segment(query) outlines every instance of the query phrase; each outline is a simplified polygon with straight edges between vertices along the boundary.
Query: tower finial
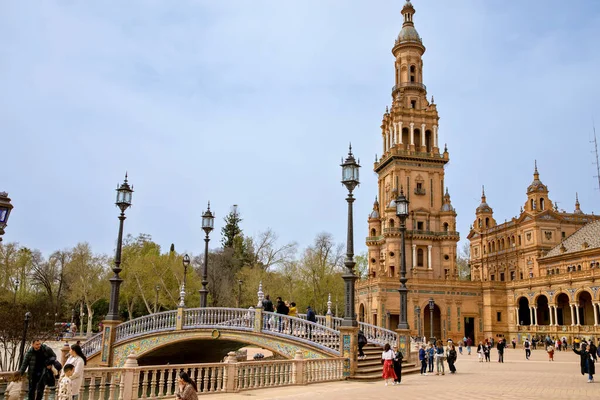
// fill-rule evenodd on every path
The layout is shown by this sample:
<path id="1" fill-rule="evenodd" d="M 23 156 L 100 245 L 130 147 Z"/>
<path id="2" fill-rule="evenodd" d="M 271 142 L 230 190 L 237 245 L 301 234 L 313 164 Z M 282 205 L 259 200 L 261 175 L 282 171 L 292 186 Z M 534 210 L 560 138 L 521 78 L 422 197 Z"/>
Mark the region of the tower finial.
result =
<path id="1" fill-rule="evenodd" d="M 486 196 L 485 193 L 485 188 L 483 184 L 482 187 L 482 200 L 484 200 Z"/>
<path id="2" fill-rule="evenodd" d="M 534 179 L 539 179 L 539 173 L 537 167 L 537 160 L 534 160 Z"/>

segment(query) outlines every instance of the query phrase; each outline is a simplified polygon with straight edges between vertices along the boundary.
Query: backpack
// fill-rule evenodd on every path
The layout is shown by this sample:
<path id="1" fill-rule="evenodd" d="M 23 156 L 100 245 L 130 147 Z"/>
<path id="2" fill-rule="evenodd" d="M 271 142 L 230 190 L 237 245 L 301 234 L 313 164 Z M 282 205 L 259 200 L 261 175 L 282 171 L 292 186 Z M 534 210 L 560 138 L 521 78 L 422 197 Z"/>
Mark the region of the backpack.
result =
<path id="1" fill-rule="evenodd" d="M 366 345 L 367 344 L 367 340 L 364 334 L 359 334 L 358 337 L 358 344 Z"/>
<path id="2" fill-rule="evenodd" d="M 527 350 L 530 346 L 529 342 L 527 340 L 524 345 Z"/>

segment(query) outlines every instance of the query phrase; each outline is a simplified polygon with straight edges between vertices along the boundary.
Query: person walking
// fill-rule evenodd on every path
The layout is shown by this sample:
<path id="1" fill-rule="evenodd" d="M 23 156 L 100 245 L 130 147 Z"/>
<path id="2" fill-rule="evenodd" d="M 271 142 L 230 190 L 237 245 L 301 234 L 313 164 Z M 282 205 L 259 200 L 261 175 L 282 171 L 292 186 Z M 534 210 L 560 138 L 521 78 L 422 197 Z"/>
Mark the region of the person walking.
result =
<path id="1" fill-rule="evenodd" d="M 66 364 L 71 364 L 74 368 L 72 375 L 70 377 L 72 388 L 72 392 L 73 400 L 77 400 L 82 386 L 84 375 L 84 368 L 87 363 L 87 359 L 79 345 L 75 344 L 70 347 L 69 356 L 66 361 Z M 64 369 L 61 373 L 61 377 L 64 377 L 65 372 Z"/>
<path id="2" fill-rule="evenodd" d="M 516 349 L 516 340 L 514 337 L 512 340 L 512 345 L 513 349 Z"/>
<path id="3" fill-rule="evenodd" d="M 580 370 L 582 375 L 588 374 L 588 383 L 593 383 L 593 376 L 595 373 L 595 367 L 594 360 L 592 356 L 588 350 L 586 344 L 581 344 L 581 351 L 573 347 L 573 351 L 580 356 Z"/>
<path id="4" fill-rule="evenodd" d="M 394 380 L 394 385 L 402 383 L 401 382 L 402 367 L 403 357 L 403 353 L 399 351 L 398 347 L 394 347 L 395 353 L 395 355 L 393 361 L 393 367 L 396 377 Z"/>
<path id="5" fill-rule="evenodd" d="M 503 363 L 504 357 L 503 359 L 504 355 L 505 344 L 503 339 L 500 339 L 497 344 L 498 358 L 499 356 L 498 361 L 499 363 Z"/>
<path id="6" fill-rule="evenodd" d="M 311 306 L 307 306 L 307 318 L 306 316 L 307 321 L 311 322 L 316 323 L 316 315 L 314 311 L 312 310 Z M 312 324 L 308 324 L 308 336 L 309 340 L 312 340 Z"/>
<path id="7" fill-rule="evenodd" d="M 483 362 L 484 360 L 484 346 L 482 342 L 480 341 L 477 348 L 477 351 L 479 362 Z"/>
<path id="8" fill-rule="evenodd" d="M 436 364 L 436 375 L 445 375 L 445 368 L 444 364 L 445 358 L 443 345 L 441 340 L 438 340 L 436 344 L 437 346 L 435 350 Z"/>
<path id="9" fill-rule="evenodd" d="M 288 315 L 289 309 L 281 297 L 277 297 L 277 304 L 276 313 L 282 315 Z M 277 319 L 278 331 L 281 333 L 283 329 L 283 326 L 285 322 L 282 316 L 279 316 Z"/>
<path id="10" fill-rule="evenodd" d="M 429 346 L 428 350 L 427 348 L 428 365 L 429 373 L 433 373 L 434 365 L 435 349 L 433 343 L 430 343 Z"/>
<path id="11" fill-rule="evenodd" d="M 185 371 L 180 371 L 178 378 L 178 390 L 176 396 L 177 399 L 184 400 L 198 400 L 197 388 L 196 384 L 189 376 Z"/>
<path id="12" fill-rule="evenodd" d="M 419 350 L 419 360 L 421 363 L 421 367 L 420 374 L 426 376 L 427 374 L 427 356 L 426 345 L 423 344 Z"/>
<path id="13" fill-rule="evenodd" d="M 469 355 L 471 355 L 471 349 L 473 342 L 471 338 L 469 336 L 466 341 L 467 353 Z"/>
<path id="14" fill-rule="evenodd" d="M 588 351 L 592 356 L 595 363 L 597 360 L 597 348 L 592 339 L 590 339 L 588 347 Z"/>
<path id="15" fill-rule="evenodd" d="M 362 330 L 359 330 L 358 333 L 357 343 L 358 345 L 358 360 L 365 359 L 366 357 L 363 351 L 363 347 L 368 343 L 368 341 Z"/>
<path id="16" fill-rule="evenodd" d="M 552 345 L 548 345 L 547 350 L 549 358 L 549 361 L 554 361 L 554 355 L 555 347 Z"/>
<path id="17" fill-rule="evenodd" d="M 528 338 L 526 338 L 524 343 L 523 346 L 525 350 L 526 358 L 528 361 L 531 355 L 531 351 L 530 346 L 531 346 Z"/>
<path id="18" fill-rule="evenodd" d="M 57 395 L 57 400 L 72 400 L 78 397 L 73 394 L 73 384 L 71 378 L 74 372 L 74 367 L 72 364 L 66 363 L 62 370 L 62 376 L 59 382 L 58 390 Z"/>
<path id="19" fill-rule="evenodd" d="M 447 360 L 449 368 L 451 374 L 455 374 L 456 373 L 456 369 L 455 365 L 457 358 L 457 352 L 456 352 L 454 344 L 450 344 L 448 347 L 447 358 Z"/>
<path id="20" fill-rule="evenodd" d="M 459 341 L 458 350 L 459 348 L 459 352 L 462 356 L 463 352 L 463 341 Z"/>
<path id="21" fill-rule="evenodd" d="M 382 376 L 385 381 L 385 386 L 388 386 L 388 380 L 391 379 L 395 380 L 396 377 L 393 366 L 393 361 L 395 354 L 387 342 L 384 347 L 384 350 L 381 357 L 383 366 Z"/>
<path id="22" fill-rule="evenodd" d="M 45 376 L 47 370 L 51 371 L 53 366 L 56 361 L 56 355 L 50 347 L 42 343 L 38 338 L 32 341 L 31 347 L 26 354 L 22 364 L 19 370 L 19 375 L 24 375 L 26 371 L 28 372 L 29 382 L 28 400 L 39 400 L 43 399 L 44 389 L 46 385 Z"/>
<path id="23" fill-rule="evenodd" d="M 262 307 L 264 312 L 274 312 L 274 308 L 273 303 L 270 299 L 270 295 L 268 293 L 263 300 L 262 303 Z M 269 328 L 272 324 L 272 317 L 269 315 L 267 315 L 263 317 L 263 321 L 264 329 L 269 329 Z"/>
<path id="24" fill-rule="evenodd" d="M 483 345 L 483 350 L 484 354 L 485 362 L 491 362 L 490 356 L 491 350 L 491 348 L 488 342 L 485 342 Z"/>
<path id="25" fill-rule="evenodd" d="M 6 387 L 4 396 L 8 400 L 19 400 L 23 389 L 23 376 L 16 372 L 10 379 L 10 383 Z"/>

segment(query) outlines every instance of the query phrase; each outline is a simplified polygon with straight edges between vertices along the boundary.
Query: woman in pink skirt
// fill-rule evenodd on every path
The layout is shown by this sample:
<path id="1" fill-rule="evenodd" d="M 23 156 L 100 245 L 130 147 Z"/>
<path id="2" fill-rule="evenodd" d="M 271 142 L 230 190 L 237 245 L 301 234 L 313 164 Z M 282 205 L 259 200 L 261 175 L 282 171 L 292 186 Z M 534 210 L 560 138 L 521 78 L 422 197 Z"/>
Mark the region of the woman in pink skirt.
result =
<path id="1" fill-rule="evenodd" d="M 384 350 L 382 354 L 383 374 L 383 378 L 387 387 L 388 383 L 388 379 L 396 380 L 397 378 L 393 368 L 393 360 L 396 354 L 391 350 L 390 345 L 386 343 L 384 347 Z"/>

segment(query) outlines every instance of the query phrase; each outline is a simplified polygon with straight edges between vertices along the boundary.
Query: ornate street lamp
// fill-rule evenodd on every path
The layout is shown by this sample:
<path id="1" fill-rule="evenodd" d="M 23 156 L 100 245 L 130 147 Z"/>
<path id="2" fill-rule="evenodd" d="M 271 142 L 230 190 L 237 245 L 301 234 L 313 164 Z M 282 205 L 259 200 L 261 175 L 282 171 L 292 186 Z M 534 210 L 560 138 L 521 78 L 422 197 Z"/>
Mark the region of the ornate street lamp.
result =
<path id="1" fill-rule="evenodd" d="M 183 280 L 180 293 L 180 302 L 179 306 L 181 307 L 185 307 L 185 290 L 186 286 L 187 270 L 190 264 L 190 258 L 186 253 L 183 257 L 182 263 L 184 268 L 184 273 Z"/>
<path id="2" fill-rule="evenodd" d="M 208 253 L 209 236 L 210 232 L 214 229 L 214 215 L 210 209 L 210 202 L 208 202 L 208 207 L 206 212 L 202 216 L 202 228 L 205 232 L 205 254 L 203 266 L 202 271 L 202 289 L 199 290 L 200 294 L 200 307 L 207 307 L 207 297 L 208 291 L 207 287 L 208 281 L 207 275 Z"/>
<path id="3" fill-rule="evenodd" d="M 119 314 L 119 302 L 120 284 L 123 282 L 119 275 L 122 270 L 120 266 L 121 262 L 121 256 L 124 220 L 126 219 L 125 212 L 132 204 L 132 200 L 133 186 L 128 185 L 127 175 L 126 173 L 124 182 L 116 189 L 117 193 L 116 204 L 121 211 L 121 213 L 118 218 L 120 222 L 118 235 L 117 246 L 113 268 L 114 276 L 110 278 L 111 286 L 111 292 L 109 306 L 109 312 L 106 317 L 106 320 L 117 321 L 120 319 Z"/>
<path id="4" fill-rule="evenodd" d="M 2 236 L 5 232 L 4 229 L 7 225 L 8 220 L 11 211 L 13 207 L 8 196 L 8 192 L 0 192 L 0 243 L 2 240 Z"/>
<path id="5" fill-rule="evenodd" d="M 24 324 L 24 328 L 21 342 L 20 347 L 19 364 L 19 368 L 21 367 L 23 362 L 25 345 L 27 334 L 28 329 L 29 321 L 30 320 L 32 315 L 29 311 L 25 313 Z"/>
<path id="6" fill-rule="evenodd" d="M 359 171 L 360 165 L 355 159 L 352 153 L 352 148 L 350 144 L 348 156 L 341 164 L 342 170 L 342 182 L 348 191 L 348 197 L 346 198 L 348 205 L 347 247 L 346 258 L 344 263 L 347 270 L 342 276 L 345 286 L 345 314 L 342 322 L 342 326 L 346 326 L 353 327 L 358 326 L 355 313 L 354 296 L 354 285 L 357 278 L 354 272 L 355 263 L 353 259 L 354 254 L 353 243 L 353 206 L 354 198 L 352 192 L 359 184 Z"/>
<path id="7" fill-rule="evenodd" d="M 241 302 L 242 286 L 243 282 L 242 280 L 238 280 L 238 303 L 237 307 L 240 308 L 241 306 Z"/>
<path id="8" fill-rule="evenodd" d="M 400 294 L 400 311 L 398 329 L 409 330 L 409 325 L 407 321 L 407 296 L 408 290 L 406 286 L 407 279 L 406 276 L 406 249 L 405 242 L 406 220 L 409 214 L 408 211 L 409 201 L 404 195 L 402 186 L 401 186 L 399 195 L 395 201 L 396 207 L 396 214 L 400 220 L 401 242 L 401 270 L 399 294 Z"/>
<path id="9" fill-rule="evenodd" d="M 430 298 L 429 301 L 430 321 L 430 342 L 434 343 L 435 341 L 435 339 L 433 333 L 433 318 L 435 303 L 433 298 Z"/>
<path id="10" fill-rule="evenodd" d="M 16 304 L 16 300 L 18 288 L 19 288 L 20 280 L 17 278 L 12 279 L 11 277 L 11 282 L 13 283 L 14 289 L 13 301 L 13 305 Z"/>

